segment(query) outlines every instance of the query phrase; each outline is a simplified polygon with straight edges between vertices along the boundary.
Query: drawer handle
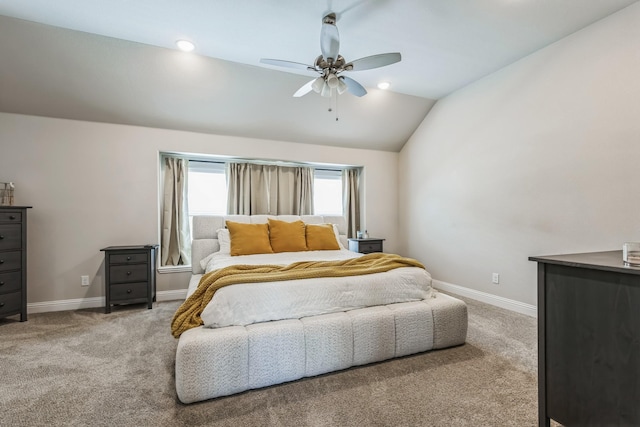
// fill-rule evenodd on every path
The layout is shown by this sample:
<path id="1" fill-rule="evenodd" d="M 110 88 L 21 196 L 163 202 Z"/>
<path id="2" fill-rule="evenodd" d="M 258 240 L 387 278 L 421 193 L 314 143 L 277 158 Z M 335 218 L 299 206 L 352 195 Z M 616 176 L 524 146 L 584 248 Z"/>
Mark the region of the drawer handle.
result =
<path id="1" fill-rule="evenodd" d="M 15 220 L 16 218 L 16 216 L 14 215 L 10 215 L 9 218 L 11 220 Z"/>
<path id="2" fill-rule="evenodd" d="M 128 289 L 127 292 L 129 294 L 133 291 L 130 289 Z"/>
<path id="3" fill-rule="evenodd" d="M 126 275 L 127 273 L 127 275 L 131 275 L 131 271 L 127 271 Z"/>
<path id="4" fill-rule="evenodd" d="M 128 261 L 131 260 L 131 256 L 127 256 L 127 259 Z"/>
<path id="5" fill-rule="evenodd" d="M 4 235 L 0 235 L 0 240 L 3 240 L 5 238 Z"/>
<path id="6" fill-rule="evenodd" d="M 0 302 L 0 308 L 4 307 L 5 303 L 4 302 Z"/>
<path id="7" fill-rule="evenodd" d="M 0 286 L 2 286 L 6 283 L 4 281 L 0 281 Z"/>
<path id="8" fill-rule="evenodd" d="M 3 264 L 5 261 L 1 259 L 0 260 L 0 264 Z"/>

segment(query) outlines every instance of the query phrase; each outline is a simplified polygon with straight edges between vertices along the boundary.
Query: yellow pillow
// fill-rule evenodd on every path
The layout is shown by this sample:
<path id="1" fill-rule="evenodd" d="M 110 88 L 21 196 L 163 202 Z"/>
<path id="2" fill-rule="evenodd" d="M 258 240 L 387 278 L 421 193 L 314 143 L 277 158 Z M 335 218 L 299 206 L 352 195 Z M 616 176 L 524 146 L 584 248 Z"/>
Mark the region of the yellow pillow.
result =
<path id="1" fill-rule="evenodd" d="M 320 224 L 318 225 L 306 224 L 306 241 L 308 250 L 339 250 L 340 247 L 336 239 L 332 224 Z"/>
<path id="2" fill-rule="evenodd" d="M 248 224 L 229 221 L 226 221 L 227 228 L 229 229 L 231 243 L 230 244 L 230 252 L 231 256 L 269 253 L 273 253 L 269 239 L 269 231 L 268 224 Z"/>
<path id="3" fill-rule="evenodd" d="M 303 221 L 299 220 L 293 222 L 289 222 L 272 219 L 268 219 L 269 229 L 269 237 L 271 246 L 274 252 L 288 252 L 307 251 L 305 231 L 305 225 Z"/>

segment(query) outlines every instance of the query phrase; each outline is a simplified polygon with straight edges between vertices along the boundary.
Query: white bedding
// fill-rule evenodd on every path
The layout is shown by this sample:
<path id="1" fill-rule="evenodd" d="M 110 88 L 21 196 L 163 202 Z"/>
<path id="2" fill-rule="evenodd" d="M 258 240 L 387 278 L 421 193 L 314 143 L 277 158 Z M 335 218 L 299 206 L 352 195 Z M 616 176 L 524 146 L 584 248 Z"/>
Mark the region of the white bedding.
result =
<path id="1" fill-rule="evenodd" d="M 222 327 L 234 325 L 248 325 L 254 323 L 276 320 L 305 317 L 378 305 L 421 300 L 431 296 L 431 275 L 423 269 L 414 267 L 403 267 L 386 272 L 360 276 L 338 277 L 234 285 L 221 288 L 216 293 L 201 315 L 205 327 Z M 268 264 L 287 265 L 294 262 L 310 260 L 317 261 L 351 259 L 362 255 L 346 250 L 315 251 L 236 256 L 218 252 L 210 258 L 206 268 L 207 272 L 235 264 Z M 197 288 L 197 280 L 191 280 L 188 296 Z"/>

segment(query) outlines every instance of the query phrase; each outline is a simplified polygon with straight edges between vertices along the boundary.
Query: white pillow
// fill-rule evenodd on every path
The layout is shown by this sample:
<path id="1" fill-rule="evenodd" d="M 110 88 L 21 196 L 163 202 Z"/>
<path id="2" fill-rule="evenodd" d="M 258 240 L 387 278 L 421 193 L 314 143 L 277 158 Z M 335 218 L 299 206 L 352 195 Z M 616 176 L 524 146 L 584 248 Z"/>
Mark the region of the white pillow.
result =
<path id="1" fill-rule="evenodd" d="M 218 253 L 230 254 L 230 237 L 229 230 L 225 228 L 217 229 L 218 242 L 220 247 L 219 251 L 213 253 L 204 258 L 199 263 L 206 272 L 207 265 L 214 255 Z"/>
<path id="2" fill-rule="evenodd" d="M 217 230 L 218 241 L 220 246 L 220 248 L 219 252 L 221 253 L 225 253 L 230 254 L 230 235 L 229 230 L 225 228 L 222 228 Z"/>
<path id="3" fill-rule="evenodd" d="M 209 262 L 217 252 L 214 252 L 201 260 L 200 263 L 202 269 L 206 271 L 207 264 L 209 263 Z"/>
<path id="4" fill-rule="evenodd" d="M 342 243 L 341 241 L 339 232 L 338 227 L 336 224 L 332 224 L 336 240 L 338 244 L 341 249 L 346 249 Z"/>

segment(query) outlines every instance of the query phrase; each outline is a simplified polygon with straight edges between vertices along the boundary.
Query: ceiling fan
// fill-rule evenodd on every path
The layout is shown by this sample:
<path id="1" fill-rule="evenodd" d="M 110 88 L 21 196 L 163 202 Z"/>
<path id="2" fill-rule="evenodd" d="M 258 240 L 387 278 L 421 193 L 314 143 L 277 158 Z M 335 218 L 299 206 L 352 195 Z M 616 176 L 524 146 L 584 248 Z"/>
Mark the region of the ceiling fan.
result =
<path id="1" fill-rule="evenodd" d="M 321 30 L 320 45 L 322 54 L 318 56 L 312 66 L 300 63 L 275 59 L 262 58 L 260 62 L 264 64 L 312 71 L 318 73 L 320 76 L 312 80 L 300 88 L 293 96 L 298 97 L 304 96 L 312 90 L 324 97 L 331 97 L 336 91 L 339 95 L 346 91 L 358 97 L 366 95 L 367 91 L 363 86 L 353 79 L 341 74 L 347 71 L 362 71 L 381 67 L 401 61 L 401 54 L 397 52 L 373 55 L 348 62 L 339 54 L 340 42 L 335 13 L 330 13 L 323 17 Z"/>

